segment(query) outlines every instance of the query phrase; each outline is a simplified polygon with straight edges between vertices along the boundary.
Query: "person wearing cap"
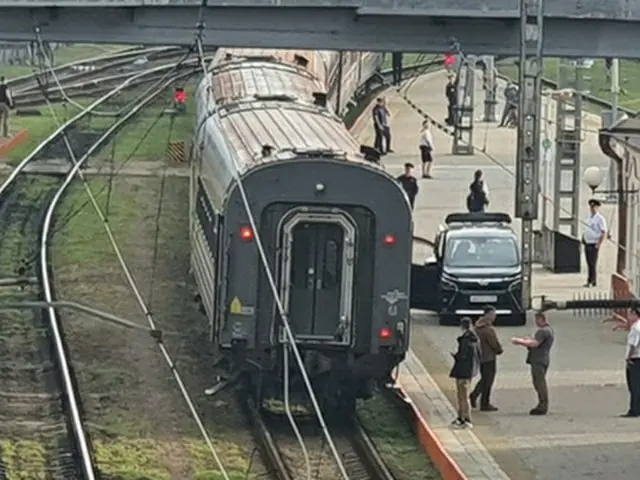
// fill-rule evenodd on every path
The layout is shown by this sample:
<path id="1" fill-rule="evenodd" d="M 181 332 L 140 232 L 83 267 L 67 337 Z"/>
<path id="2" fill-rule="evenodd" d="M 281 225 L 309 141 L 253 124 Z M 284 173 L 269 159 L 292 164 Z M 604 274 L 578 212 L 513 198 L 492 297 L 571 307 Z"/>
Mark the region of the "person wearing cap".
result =
<path id="1" fill-rule="evenodd" d="M 419 189 L 417 180 L 412 173 L 414 168 L 413 164 L 408 162 L 404 164 L 405 171 L 402 175 L 398 176 L 396 180 L 400 183 L 408 198 L 412 209 L 413 210 L 415 202 Z"/>
<path id="2" fill-rule="evenodd" d="M 527 348 L 528 352 L 526 359 L 526 363 L 530 365 L 531 374 L 533 386 L 538 396 L 538 405 L 529 411 L 530 415 L 546 415 L 549 407 L 549 396 L 546 376 L 550 362 L 550 354 L 555 338 L 555 334 L 548 322 L 546 315 L 542 312 L 535 313 L 535 321 L 537 329 L 533 337 L 512 337 L 511 341 L 514 345 L 518 345 Z"/>
<path id="3" fill-rule="evenodd" d="M 597 263 L 599 250 L 606 236 L 607 226 L 604 216 L 599 213 L 599 209 L 601 205 L 600 201 L 596 199 L 589 199 L 590 215 L 586 222 L 586 226 L 582 238 L 582 242 L 584 246 L 586 262 L 588 271 L 587 280 L 585 287 L 596 286 L 597 282 Z"/>
<path id="4" fill-rule="evenodd" d="M 497 369 L 497 364 L 496 357 L 504 352 L 499 339 L 496 330 L 493 325 L 496 319 L 496 311 L 494 307 L 488 305 L 483 308 L 483 315 L 475 322 L 475 333 L 479 341 L 480 353 L 480 373 L 481 377 L 470 396 L 471 407 L 476 408 L 478 398 L 480 398 L 480 411 L 493 412 L 499 409 L 490 403 L 490 399 L 492 387 L 494 383 Z"/>
<path id="5" fill-rule="evenodd" d="M 620 416 L 625 417 L 640 417 L 640 323 L 639 319 L 640 315 L 640 307 L 631 308 L 628 314 L 630 325 L 629 332 L 627 338 L 627 347 L 625 359 L 626 363 L 626 380 L 630 398 L 629 410 L 624 414 Z"/>
<path id="6" fill-rule="evenodd" d="M 455 428 L 472 428 L 469 398 L 468 391 L 472 378 L 477 374 L 478 341 L 476 336 L 471 329 L 471 319 L 467 317 L 461 318 L 461 335 L 457 337 L 457 351 L 451 354 L 454 360 L 454 364 L 450 372 L 450 377 L 454 379 L 456 383 L 457 403 L 457 418 L 452 422 L 451 426 Z"/>

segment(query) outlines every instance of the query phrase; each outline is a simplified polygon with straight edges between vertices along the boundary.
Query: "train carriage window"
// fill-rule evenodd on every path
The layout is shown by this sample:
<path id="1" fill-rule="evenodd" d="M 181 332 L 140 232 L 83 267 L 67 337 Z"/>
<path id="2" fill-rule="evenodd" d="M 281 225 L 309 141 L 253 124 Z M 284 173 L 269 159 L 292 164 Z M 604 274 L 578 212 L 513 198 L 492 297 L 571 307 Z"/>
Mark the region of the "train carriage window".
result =
<path id="1" fill-rule="evenodd" d="M 341 249 L 337 242 L 333 239 L 328 239 L 325 244 L 324 261 L 324 266 L 323 271 L 324 275 L 323 282 L 324 286 L 329 288 L 334 287 L 339 284 L 341 275 L 340 260 L 341 262 Z"/>

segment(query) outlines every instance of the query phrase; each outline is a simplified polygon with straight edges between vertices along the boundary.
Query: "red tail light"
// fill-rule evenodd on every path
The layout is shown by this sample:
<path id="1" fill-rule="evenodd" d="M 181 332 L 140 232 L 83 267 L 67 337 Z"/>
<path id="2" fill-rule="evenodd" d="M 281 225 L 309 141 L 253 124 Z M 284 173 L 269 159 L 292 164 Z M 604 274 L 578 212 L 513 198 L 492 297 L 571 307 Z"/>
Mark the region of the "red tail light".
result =
<path id="1" fill-rule="evenodd" d="M 391 329 L 384 327 L 379 332 L 379 338 L 382 340 L 387 340 L 391 338 L 392 337 L 392 333 Z"/>
<path id="2" fill-rule="evenodd" d="M 389 245 L 390 246 L 395 244 L 396 242 L 396 238 L 395 236 L 391 234 L 387 234 L 386 236 L 385 234 L 383 241 L 385 245 Z"/>
<path id="3" fill-rule="evenodd" d="M 240 238 L 245 241 L 247 242 L 252 241 L 254 237 L 254 233 L 250 226 L 245 226 L 240 229 Z"/>
<path id="4" fill-rule="evenodd" d="M 179 88 L 177 88 L 174 97 L 176 103 L 182 104 L 186 102 L 187 98 L 187 94 L 183 89 Z"/>

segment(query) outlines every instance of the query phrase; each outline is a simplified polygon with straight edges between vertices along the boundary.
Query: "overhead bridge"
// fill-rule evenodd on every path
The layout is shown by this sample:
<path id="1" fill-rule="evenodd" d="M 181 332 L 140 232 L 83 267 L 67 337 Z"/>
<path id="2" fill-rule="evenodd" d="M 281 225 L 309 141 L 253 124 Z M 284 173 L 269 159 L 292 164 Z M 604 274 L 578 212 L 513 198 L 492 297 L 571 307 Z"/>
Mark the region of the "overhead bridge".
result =
<path id="1" fill-rule="evenodd" d="M 0 40 L 33 41 L 34 26 L 39 26 L 44 41 L 146 44 L 192 44 L 197 22 L 202 12 L 204 43 L 213 46 L 275 48 L 341 49 L 366 51 L 445 52 L 450 48 L 454 38 L 467 53 L 518 56 L 520 44 L 519 0 L 331 0 L 7 0 L 0 0 Z M 557 57 L 585 56 L 596 57 L 637 58 L 640 35 L 640 0 L 547 0 L 545 10 L 543 55 Z"/>

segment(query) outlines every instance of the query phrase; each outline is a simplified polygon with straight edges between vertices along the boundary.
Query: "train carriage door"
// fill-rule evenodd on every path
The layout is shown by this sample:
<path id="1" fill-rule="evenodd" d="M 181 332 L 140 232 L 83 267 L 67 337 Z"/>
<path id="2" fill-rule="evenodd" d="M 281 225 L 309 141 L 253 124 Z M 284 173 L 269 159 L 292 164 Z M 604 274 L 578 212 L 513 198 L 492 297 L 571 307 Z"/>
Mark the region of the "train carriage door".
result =
<path id="1" fill-rule="evenodd" d="M 290 323 L 298 341 L 316 343 L 351 344 L 351 316 L 353 292 L 354 244 L 355 227 L 341 214 L 324 214 L 298 213 L 283 226 L 284 243 L 282 291 L 284 303 L 287 309 Z"/>
<path id="2" fill-rule="evenodd" d="M 440 298 L 439 297 L 439 279 L 440 271 L 437 253 L 442 239 L 439 235 L 434 242 L 429 241 L 418 237 L 414 237 L 413 261 L 411 267 L 410 296 L 410 307 L 415 309 L 435 311 L 439 309 Z"/>

